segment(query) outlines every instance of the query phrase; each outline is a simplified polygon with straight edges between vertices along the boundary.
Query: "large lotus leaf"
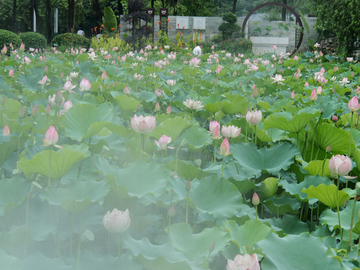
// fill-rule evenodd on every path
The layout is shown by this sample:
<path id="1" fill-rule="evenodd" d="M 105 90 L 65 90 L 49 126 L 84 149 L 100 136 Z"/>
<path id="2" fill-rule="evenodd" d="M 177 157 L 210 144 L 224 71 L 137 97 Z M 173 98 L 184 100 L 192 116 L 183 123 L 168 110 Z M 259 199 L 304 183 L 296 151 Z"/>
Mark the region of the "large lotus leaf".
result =
<path id="1" fill-rule="evenodd" d="M 205 260 L 209 254 L 209 248 L 213 242 L 215 244 L 214 249 L 211 254 L 210 260 L 220 252 L 224 250 L 226 246 L 230 244 L 230 236 L 219 227 L 218 226 L 211 228 L 206 228 L 201 232 L 197 234 L 193 234 L 192 230 L 189 224 L 181 223 L 176 223 L 171 225 L 168 229 L 170 236 L 170 242 L 174 249 L 181 252 L 186 255 L 189 260 L 196 262 L 201 262 Z"/>
<path id="2" fill-rule="evenodd" d="M 326 150 L 329 145 L 331 146 L 331 150 L 333 154 L 348 154 L 349 150 L 349 144 L 351 144 L 351 150 L 355 149 L 355 144 L 354 140 L 350 134 L 346 130 L 340 129 L 329 123 L 322 123 L 317 126 L 316 135 L 316 141 L 322 150 Z"/>
<path id="3" fill-rule="evenodd" d="M 132 111 L 136 110 L 137 107 L 141 105 L 139 101 L 129 96 L 125 95 L 119 95 L 115 97 L 117 104 L 121 110 L 126 111 Z"/>
<path id="4" fill-rule="evenodd" d="M 274 197 L 274 196 L 269 198 L 263 202 L 269 209 L 271 211 L 278 216 L 280 215 L 289 214 L 297 214 L 301 204 L 300 203 L 296 198 L 293 198 L 287 195 L 283 195 L 285 196 L 278 197 Z"/>
<path id="5" fill-rule="evenodd" d="M 85 75 L 90 75 L 89 71 L 92 64 L 92 61 L 83 61 L 85 62 L 81 62 L 79 66 L 79 68 L 80 72 L 84 74 Z"/>
<path id="6" fill-rule="evenodd" d="M 213 139 L 211 137 L 207 130 L 204 129 L 197 126 L 193 126 L 183 131 L 177 141 L 179 144 L 184 139 L 189 143 L 189 147 L 193 149 L 200 149 L 206 146 L 207 145 L 212 144 Z"/>
<path id="7" fill-rule="evenodd" d="M 156 197 L 159 197 L 160 195 L 165 193 L 165 188 L 168 182 L 171 178 L 170 176 L 170 172 L 162 166 L 156 164 L 146 163 L 141 161 L 137 161 L 137 162 L 127 165 L 124 169 L 118 170 L 116 181 L 116 185 L 122 189 L 126 189 L 129 196 L 134 196 L 140 198 L 148 194 L 151 194 Z"/>
<path id="8" fill-rule="evenodd" d="M 259 242 L 258 245 L 266 255 L 265 259 L 261 262 L 261 270 L 267 270 L 304 269 L 313 269 L 334 270 L 341 269 L 339 264 L 334 258 L 328 258 L 326 254 L 327 248 L 320 239 L 307 233 L 304 233 L 300 235 L 288 235 L 282 238 L 279 237 L 275 234 L 268 235 L 266 239 Z"/>
<path id="9" fill-rule="evenodd" d="M 266 236 L 273 230 L 262 222 L 258 220 L 250 220 L 246 221 L 244 225 L 238 226 L 234 220 L 228 220 L 223 223 L 222 228 L 228 232 L 231 237 L 231 241 L 235 243 L 238 247 L 249 246 L 253 246 L 257 242 L 262 240 L 266 238 Z"/>
<path id="10" fill-rule="evenodd" d="M 172 138 L 172 141 L 175 141 L 179 136 L 183 130 L 190 126 L 189 122 L 185 119 L 181 117 L 177 117 L 173 118 L 169 118 L 164 121 L 157 127 L 154 130 L 150 135 L 158 139 L 163 135 L 166 135 Z"/>
<path id="11" fill-rule="evenodd" d="M 239 95 L 237 95 L 225 94 L 226 98 L 232 102 L 224 101 L 222 102 L 221 106 L 221 110 L 226 114 L 231 114 L 240 113 L 244 115 L 246 114 L 248 108 L 252 106 L 251 105 L 248 101 L 246 97 Z"/>
<path id="12" fill-rule="evenodd" d="M 3 267 L 5 269 L 10 269 L 15 270 L 20 269 L 19 265 L 19 261 L 16 257 L 6 254 L 6 252 L 2 250 L 0 250 L 0 255 L 1 267 Z"/>
<path id="13" fill-rule="evenodd" d="M 320 220 L 322 225 L 328 225 L 329 229 L 332 230 L 339 228 L 338 216 L 337 212 L 330 209 L 326 209 L 321 215 Z M 350 230 L 351 223 L 351 219 L 353 208 L 353 201 L 349 201 L 346 208 L 344 210 L 340 211 L 341 225 L 342 229 L 346 230 Z M 357 213 L 359 212 L 360 208 L 360 202 L 356 202 L 356 206 L 354 218 L 354 224 L 356 224 L 359 219 Z"/>
<path id="14" fill-rule="evenodd" d="M 259 150 L 257 148 L 254 144 L 250 143 L 242 143 L 240 142 L 235 145 L 231 144 L 230 150 L 232 151 L 232 154 L 236 160 L 242 167 L 246 167 L 252 170 L 254 175 L 259 176 L 262 170 L 267 170 L 270 174 L 281 170 L 282 169 L 287 170 L 292 163 L 295 155 L 300 155 L 300 151 L 296 146 L 286 143 L 280 144 L 275 146 L 271 148 L 263 148 Z"/>
<path id="15" fill-rule="evenodd" d="M 257 193 L 261 200 L 262 201 L 275 195 L 278 189 L 278 179 L 273 177 L 268 177 L 270 178 L 267 178 L 263 181 L 257 186 L 256 185 L 255 192 Z"/>
<path id="16" fill-rule="evenodd" d="M 29 180 L 25 179 L 16 176 L 11 179 L 2 179 L 0 182 L 0 216 L 3 216 L 5 211 L 12 209 L 16 207 L 21 204 L 25 197 L 29 196 L 31 183 Z"/>
<path id="17" fill-rule="evenodd" d="M 186 179 L 195 179 L 193 178 L 201 179 L 207 176 L 209 174 L 208 173 L 195 166 L 194 164 L 188 164 L 181 160 L 180 159 L 177 163 L 177 169 L 176 173 L 180 176 L 185 178 Z M 170 170 L 174 171 L 175 173 L 176 161 L 172 160 L 171 160 L 165 167 Z"/>
<path id="18" fill-rule="evenodd" d="M 38 251 L 36 251 L 28 255 L 25 259 L 21 261 L 22 267 L 19 269 L 26 270 L 34 270 L 32 269 L 41 270 L 57 269 L 62 270 L 69 270 L 73 269 L 73 266 L 66 266 L 64 262 L 61 258 L 50 258 L 46 256 L 42 253 Z"/>
<path id="19" fill-rule="evenodd" d="M 224 169 L 223 176 L 224 178 L 228 179 L 232 178 L 237 181 L 242 181 L 253 177 L 253 171 L 251 168 L 245 167 L 240 166 L 232 160 L 226 164 Z M 221 176 L 221 164 L 216 164 L 212 163 L 209 167 L 204 170 L 213 173 L 217 173 L 220 178 Z"/>
<path id="20" fill-rule="evenodd" d="M 8 119 L 14 119 L 18 118 L 18 114 L 21 107 L 21 105 L 19 101 L 12 99 L 7 98 L 4 105 L 2 105 L 2 110 L 1 108 L 0 112 L 6 115 Z"/>
<path id="21" fill-rule="evenodd" d="M 61 178 L 66 172 L 72 168 L 72 166 L 81 160 L 89 156 L 88 146 L 84 144 L 79 145 L 74 145 L 66 147 L 56 152 L 57 151 L 51 150 L 51 159 L 50 178 Z M 21 158 L 17 165 L 18 169 L 23 171 L 27 177 L 34 173 L 39 173 L 44 175 L 49 176 L 50 156 L 50 150 L 45 150 L 35 155 L 28 161 L 25 157 Z"/>
<path id="22" fill-rule="evenodd" d="M 36 91 L 37 89 L 41 89 L 38 84 L 39 80 L 43 79 L 42 78 L 42 75 L 38 74 L 32 75 L 25 74 L 21 74 L 18 78 L 18 82 L 26 89 L 31 89 L 29 90 Z"/>
<path id="23" fill-rule="evenodd" d="M 290 113 L 284 112 L 286 113 L 280 113 L 272 114 L 265 119 L 264 124 L 264 128 L 266 129 L 273 128 L 277 128 L 290 132 L 297 133 L 301 131 L 308 123 L 311 120 L 319 115 L 321 113 L 312 113 L 310 114 L 302 112 L 302 113 L 295 115 L 291 117 Z"/>
<path id="24" fill-rule="evenodd" d="M 241 195 L 235 185 L 231 183 L 225 179 L 221 180 L 218 176 L 214 175 L 206 177 L 200 180 L 196 180 L 196 179 L 192 181 L 192 187 L 189 193 L 190 199 L 195 203 L 197 210 L 206 213 L 210 213 L 216 218 L 232 217 L 232 216 L 241 211 L 241 205 L 242 199 Z"/>
<path id="25" fill-rule="evenodd" d="M 61 126 L 65 128 L 65 135 L 71 138 L 80 142 L 84 138 L 90 137 L 96 134 L 101 131 L 104 126 L 113 120 L 113 113 L 111 112 L 111 108 L 105 104 L 102 106 L 96 107 L 90 104 L 78 104 L 74 106 L 65 114 L 66 118 L 61 122 Z"/>
<path id="26" fill-rule="evenodd" d="M 211 113 L 215 113 L 219 111 L 221 106 L 221 95 L 219 94 L 211 94 L 211 95 L 202 99 L 202 103 L 204 106 L 205 104 L 204 109 Z"/>
<path id="27" fill-rule="evenodd" d="M 9 135 L 5 136 L 7 135 L 0 134 L 0 166 L 4 165 L 3 164 L 9 157 L 18 147 L 18 137 L 13 134 Z"/>
<path id="28" fill-rule="evenodd" d="M 323 184 L 329 185 L 333 182 L 327 177 L 322 177 L 317 175 L 315 176 L 306 176 L 304 180 L 300 183 L 290 183 L 287 181 L 283 179 L 279 181 L 279 185 L 283 187 L 288 193 L 294 196 L 299 200 L 303 201 L 304 202 L 309 202 L 309 204 L 313 204 L 318 200 L 316 199 L 309 199 L 307 195 L 301 191 L 303 188 L 308 189 L 311 185 L 316 186 Z"/>
<path id="29" fill-rule="evenodd" d="M 331 172 L 329 168 L 329 159 L 325 159 L 325 164 L 323 160 L 314 160 L 309 162 L 308 166 L 304 167 L 304 169 L 308 171 L 310 175 L 317 175 L 331 177 Z"/>
<path id="30" fill-rule="evenodd" d="M 318 199 L 320 201 L 326 205 L 332 208 L 337 208 L 338 204 L 340 206 L 344 205 L 344 203 L 350 199 L 350 197 L 345 191 L 341 190 L 340 190 L 338 195 L 337 194 L 338 190 L 336 186 L 333 184 L 329 185 L 321 184 L 316 187 L 315 188 L 312 184 L 308 189 L 303 188 L 302 191 L 303 192 L 308 194 L 309 199 L 314 198 Z M 339 203 L 337 199 L 337 198 L 337 195 L 339 199 Z"/>
<path id="31" fill-rule="evenodd" d="M 270 219 L 266 219 L 265 222 L 270 224 L 273 229 L 277 231 L 280 236 L 279 232 L 281 231 L 285 234 L 296 234 L 298 235 L 304 232 L 308 231 L 309 227 L 307 223 L 300 221 L 299 217 L 296 215 L 292 215 L 284 214 L 281 219 L 279 218 L 274 217 Z"/>
<path id="32" fill-rule="evenodd" d="M 135 257 L 139 259 L 148 270 L 170 269 L 179 270 L 200 270 L 195 263 L 191 263 L 186 257 L 185 255 L 180 252 L 175 251 L 169 242 L 163 245 L 155 245 L 151 244 L 147 238 L 144 238 L 139 241 L 131 238 L 130 236 L 126 235 L 123 240 L 125 248 L 129 249 Z"/>
<path id="33" fill-rule="evenodd" d="M 353 156 L 355 161 L 358 168 L 360 168 L 360 150 L 357 149 L 357 150 L 352 151 L 351 155 Z"/>
<path id="34" fill-rule="evenodd" d="M 49 204 L 54 205 L 59 205 L 70 212 L 75 213 L 80 213 L 92 203 L 97 201 L 100 205 L 103 203 L 104 197 L 108 194 L 110 190 L 110 186 L 105 180 L 101 181 L 91 180 L 90 179 L 86 181 L 81 181 L 79 180 L 75 181 L 65 188 L 57 188 L 55 189 L 51 187 L 46 188 L 41 194 L 40 196 L 42 200 L 46 200 Z"/>

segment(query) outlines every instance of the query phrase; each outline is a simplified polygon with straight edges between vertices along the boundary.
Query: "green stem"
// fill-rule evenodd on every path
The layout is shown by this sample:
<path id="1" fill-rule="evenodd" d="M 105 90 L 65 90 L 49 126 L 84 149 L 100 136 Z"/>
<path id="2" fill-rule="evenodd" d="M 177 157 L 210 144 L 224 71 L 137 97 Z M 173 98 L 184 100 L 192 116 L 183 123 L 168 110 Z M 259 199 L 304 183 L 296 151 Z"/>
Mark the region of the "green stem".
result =
<path id="1" fill-rule="evenodd" d="M 79 215 L 79 242 L 78 247 L 77 262 L 77 270 L 81 269 L 79 268 L 80 264 L 80 251 L 82 238 L 81 231 L 81 212 Z"/>
<path id="2" fill-rule="evenodd" d="M 215 140 L 214 153 L 214 163 L 216 163 L 216 158 L 217 144 L 217 139 Z"/>
<path id="3" fill-rule="evenodd" d="M 224 163 L 225 155 L 223 157 L 222 164 L 221 177 L 221 181 L 223 177 L 224 166 Z"/>
<path id="4" fill-rule="evenodd" d="M 52 151 L 52 144 L 50 147 L 50 151 L 49 164 L 49 168 L 48 183 L 48 187 L 51 186 L 51 175 L 50 177 L 51 173 L 51 165 Z"/>
<path id="5" fill-rule="evenodd" d="M 338 216 L 339 226 L 341 238 L 341 242 L 343 239 L 343 234 L 341 224 L 340 212 L 339 207 L 339 190 L 340 176 L 338 177 L 337 186 L 337 210 Z"/>
<path id="6" fill-rule="evenodd" d="M 246 125 L 245 139 L 245 143 L 249 142 L 248 141 L 248 126 Z"/>
<path id="7" fill-rule="evenodd" d="M 354 219 L 355 211 L 356 207 L 357 195 L 355 195 L 354 200 L 353 210 L 352 212 L 351 221 L 350 232 L 349 241 L 348 245 L 351 246 L 351 242 L 352 234 Z"/>
<path id="8" fill-rule="evenodd" d="M 72 255 L 72 251 L 73 235 L 73 225 L 74 213 L 72 213 L 71 222 L 71 227 L 70 242 L 70 252 L 69 256 L 71 257 Z"/>
<path id="9" fill-rule="evenodd" d="M 187 225 L 188 221 L 188 210 L 189 204 L 188 206 L 189 195 L 189 191 L 187 191 L 187 195 L 186 208 L 186 213 L 185 222 Z"/>
<path id="10" fill-rule="evenodd" d="M 118 236 L 117 240 L 118 248 L 118 254 L 119 266 L 119 270 L 121 270 L 121 261 L 122 247 L 122 243 L 119 243 L 122 242 L 122 239 L 121 240 L 120 242 L 120 237 L 121 239 L 122 237 L 122 233 L 121 232 Z"/>
<path id="11" fill-rule="evenodd" d="M 256 221 L 258 218 L 257 205 L 255 206 L 256 210 Z"/>
<path id="12" fill-rule="evenodd" d="M 170 241 L 170 229 L 171 221 L 171 217 L 169 217 L 168 222 L 168 241 Z"/>
<path id="13" fill-rule="evenodd" d="M 352 112 L 351 116 L 351 120 L 350 125 L 351 129 L 350 134 L 352 138 L 352 132 L 353 126 L 352 128 L 353 118 L 354 112 Z M 349 144 L 349 157 L 351 157 L 351 139 L 350 137 Z"/>
<path id="14" fill-rule="evenodd" d="M 25 226 L 25 237 L 24 254 L 24 258 L 26 257 L 27 251 L 27 239 L 28 225 L 28 221 L 29 205 L 29 200 L 30 194 L 27 196 L 26 209 Z"/>
<path id="15" fill-rule="evenodd" d="M 255 139 L 255 146 L 257 143 L 257 136 L 256 135 L 257 125 L 255 125 L 254 133 Z"/>
<path id="16" fill-rule="evenodd" d="M 311 215 L 310 219 L 311 217 L 311 221 L 310 234 L 312 232 L 313 224 L 313 210 L 314 204 L 312 204 L 311 211 Z"/>

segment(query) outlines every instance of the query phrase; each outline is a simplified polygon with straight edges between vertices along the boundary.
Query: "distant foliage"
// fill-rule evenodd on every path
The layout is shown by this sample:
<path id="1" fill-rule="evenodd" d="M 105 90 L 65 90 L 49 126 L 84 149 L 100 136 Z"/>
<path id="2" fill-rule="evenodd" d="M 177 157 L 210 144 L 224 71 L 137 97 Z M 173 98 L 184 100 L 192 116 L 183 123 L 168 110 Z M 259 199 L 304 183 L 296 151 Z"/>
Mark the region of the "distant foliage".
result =
<path id="1" fill-rule="evenodd" d="M 225 40 L 231 38 L 233 34 L 239 33 L 241 30 L 241 29 L 240 25 L 236 24 L 237 20 L 237 19 L 236 15 L 230 12 L 223 15 L 223 23 L 221 23 L 218 29 L 222 34 L 223 40 Z"/>
<path id="2" fill-rule="evenodd" d="M 32 32 L 26 32 L 20 34 L 20 37 L 25 46 L 25 50 L 27 50 L 30 48 L 38 49 L 42 49 L 46 48 L 47 42 L 46 43 L 46 38 L 42 35 L 38 33 Z"/>
<path id="3" fill-rule="evenodd" d="M 360 0 L 351 0 L 347 1 L 339 0 L 330 1 L 324 0 L 319 0 L 317 3 L 317 21 L 314 28 L 321 34 L 323 39 L 330 37 L 337 37 L 339 42 L 339 48 L 338 52 L 351 56 L 354 50 L 360 48 L 358 38 L 360 35 L 360 20 L 356 19 L 360 17 Z"/>
<path id="4" fill-rule="evenodd" d="M 8 48 L 11 42 L 14 47 L 14 48 L 18 48 L 21 45 L 22 41 L 20 37 L 14 33 L 10 31 L 2 29 L 0 29 L 0 44 L 1 50 L 5 44 Z"/>
<path id="5" fill-rule="evenodd" d="M 77 34 L 65 33 L 57 36 L 52 40 L 52 44 L 56 44 L 58 46 L 63 49 L 64 48 L 66 49 L 71 48 L 71 44 L 74 47 L 78 47 L 80 46 L 87 49 L 90 48 L 91 41 L 90 40 L 79 35 Z"/>

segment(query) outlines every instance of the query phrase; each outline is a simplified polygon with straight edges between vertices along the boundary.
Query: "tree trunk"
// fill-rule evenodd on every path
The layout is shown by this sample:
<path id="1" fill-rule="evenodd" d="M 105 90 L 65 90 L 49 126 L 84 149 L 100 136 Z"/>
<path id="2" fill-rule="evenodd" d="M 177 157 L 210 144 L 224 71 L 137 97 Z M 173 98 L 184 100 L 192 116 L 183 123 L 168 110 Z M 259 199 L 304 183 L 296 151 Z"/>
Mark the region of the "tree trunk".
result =
<path id="1" fill-rule="evenodd" d="M 100 7 L 99 1 L 98 0 L 94 0 L 92 1 L 93 7 L 97 15 L 99 21 L 102 21 L 102 13 Z"/>
<path id="2" fill-rule="evenodd" d="M 51 27 L 51 9 L 50 0 L 46 0 L 46 32 L 46 38 L 48 43 L 52 42 L 51 41 L 51 32 L 52 34 Z"/>
<path id="3" fill-rule="evenodd" d="M 154 0 L 151 0 L 151 8 L 154 8 Z"/>
<path id="4" fill-rule="evenodd" d="M 282 8 L 282 21 L 286 21 L 286 8 Z M 283 0 L 283 4 L 287 5 L 287 0 Z"/>
<path id="5" fill-rule="evenodd" d="M 174 0 L 174 11 L 173 15 L 176 16 L 177 16 L 177 4 L 178 0 Z"/>
<path id="6" fill-rule="evenodd" d="M 17 33 L 18 29 L 17 28 L 17 1 L 15 0 L 13 0 L 13 32 L 16 33 Z"/>
<path id="7" fill-rule="evenodd" d="M 72 29 L 74 25 L 74 14 L 75 4 L 74 0 L 68 0 L 68 32 L 71 33 L 72 31 Z"/>
<path id="8" fill-rule="evenodd" d="M 39 0 L 34 0 L 34 6 L 33 6 L 35 10 L 36 24 L 36 32 L 40 32 L 39 25 L 40 27 L 39 21 L 40 17 L 39 16 Z"/>
<path id="9" fill-rule="evenodd" d="M 232 11 L 235 15 L 236 11 L 236 8 L 237 0 L 234 0 L 233 5 L 233 11 Z"/>
<path id="10" fill-rule="evenodd" d="M 123 15 L 123 6 L 121 0 L 119 0 L 117 1 L 118 7 L 118 9 L 119 15 Z"/>

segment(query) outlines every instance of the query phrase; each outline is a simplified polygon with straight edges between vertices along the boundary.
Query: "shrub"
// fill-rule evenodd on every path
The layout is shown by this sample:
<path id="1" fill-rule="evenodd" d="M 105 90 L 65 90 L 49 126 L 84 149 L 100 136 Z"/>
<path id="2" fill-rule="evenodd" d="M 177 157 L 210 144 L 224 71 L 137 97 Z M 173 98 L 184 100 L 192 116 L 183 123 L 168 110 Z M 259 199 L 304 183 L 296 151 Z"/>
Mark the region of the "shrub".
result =
<path id="1" fill-rule="evenodd" d="M 22 41 L 20 37 L 14 33 L 10 31 L 2 29 L 0 29 L 0 44 L 1 50 L 5 44 L 8 48 L 11 42 L 13 46 L 15 47 L 13 48 L 17 48 L 21 45 Z"/>
<path id="2" fill-rule="evenodd" d="M 81 36 L 77 34 L 67 33 L 63 33 L 65 34 L 61 34 L 53 38 L 52 43 L 60 48 L 65 49 L 71 48 L 71 44 L 72 46 L 73 47 L 77 47 L 81 46 L 83 48 L 89 49 L 90 47 L 91 41 L 88 39 Z"/>
<path id="3" fill-rule="evenodd" d="M 26 32 L 20 34 L 20 37 L 25 46 L 25 50 L 27 50 L 30 48 L 38 49 L 42 49 L 46 48 L 46 42 L 47 44 L 46 38 L 42 35 L 38 33 L 34 32 Z"/>
<path id="4" fill-rule="evenodd" d="M 223 41 L 227 39 L 230 39 L 234 33 L 237 33 L 241 31 L 241 29 L 240 25 L 236 24 L 237 20 L 237 19 L 236 15 L 230 12 L 223 15 L 223 21 L 226 21 L 222 23 L 221 23 L 218 29 L 222 34 L 222 37 Z"/>

